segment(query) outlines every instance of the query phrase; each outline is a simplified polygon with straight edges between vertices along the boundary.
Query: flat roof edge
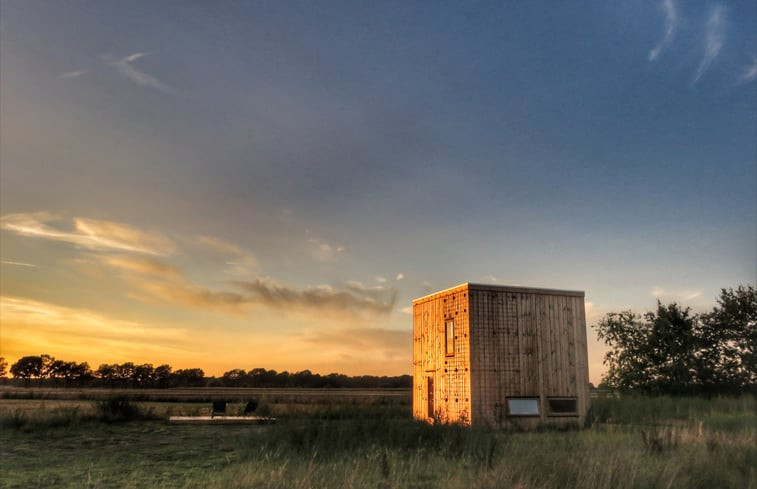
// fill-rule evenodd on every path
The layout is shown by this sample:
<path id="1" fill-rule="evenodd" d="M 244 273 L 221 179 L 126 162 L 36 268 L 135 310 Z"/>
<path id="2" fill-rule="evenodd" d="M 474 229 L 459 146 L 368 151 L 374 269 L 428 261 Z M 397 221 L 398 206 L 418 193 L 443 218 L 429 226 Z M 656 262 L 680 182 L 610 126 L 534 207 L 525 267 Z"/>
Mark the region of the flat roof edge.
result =
<path id="1" fill-rule="evenodd" d="M 433 292 L 419 298 L 413 299 L 412 304 L 417 302 L 426 300 L 434 296 L 448 292 L 459 288 L 466 287 L 470 285 L 468 282 L 466 282 L 442 290 Z"/>
<path id="2" fill-rule="evenodd" d="M 467 282 L 446 289 L 440 290 L 413 300 L 412 304 L 425 301 L 435 296 L 453 291 L 453 290 L 465 287 L 471 290 L 487 290 L 505 292 L 527 293 L 549 295 L 557 295 L 581 297 L 585 297 L 585 291 L 530 287 L 473 283 Z"/>

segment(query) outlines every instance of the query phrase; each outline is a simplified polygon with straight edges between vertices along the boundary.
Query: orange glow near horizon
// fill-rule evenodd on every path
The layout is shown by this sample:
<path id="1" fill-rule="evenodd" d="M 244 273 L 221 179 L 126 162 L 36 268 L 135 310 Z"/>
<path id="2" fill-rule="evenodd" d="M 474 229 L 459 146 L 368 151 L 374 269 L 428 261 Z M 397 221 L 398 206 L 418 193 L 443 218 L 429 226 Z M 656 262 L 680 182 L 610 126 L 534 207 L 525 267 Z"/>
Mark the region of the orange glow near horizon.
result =
<path id="1" fill-rule="evenodd" d="M 226 371 L 236 368 L 248 370 L 259 367 L 292 372 L 306 369 L 323 374 L 338 372 L 350 375 L 400 375 L 410 372 L 410 357 L 399 354 L 388 355 L 379 348 L 373 350 L 376 360 L 366 359 L 360 352 L 372 351 L 369 344 L 347 340 L 339 344 L 339 334 L 332 337 L 314 334 L 271 334 L 263 336 L 250 331 L 246 332 L 217 330 L 206 331 L 155 324 L 146 324 L 112 319 L 90 311 L 74 309 L 31 300 L 2 296 L 0 300 L 0 314 L 2 318 L 2 354 L 10 365 L 25 355 L 49 354 L 60 359 L 79 362 L 87 361 L 93 369 L 103 363 L 120 363 L 129 361 L 135 363 L 169 364 L 175 369 L 201 367 L 208 376 L 220 376 Z M 385 331 L 380 333 L 402 337 L 404 332 Z M 409 351 L 410 334 L 406 334 Z"/>
<path id="2" fill-rule="evenodd" d="M 209 376 L 221 376 L 224 372 L 236 368 L 248 370 L 259 367 L 293 372 L 307 369 L 320 374 L 341 373 L 348 375 L 411 375 L 411 333 L 400 331 L 377 331 L 369 339 L 367 331 L 341 330 L 329 335 L 300 333 L 262 336 L 249 332 L 208 331 L 112 319 L 94 312 L 25 299 L 2 296 L 0 300 L 0 315 L 2 319 L 2 354 L 10 366 L 22 356 L 46 354 L 68 361 L 87 362 L 94 370 L 102 363 L 169 364 L 174 370 L 184 368 L 200 368 Z M 596 386 L 600 380 L 603 351 L 589 334 L 590 379 Z M 379 341 L 382 336 L 393 336 L 393 355 L 381 350 L 386 344 L 372 350 L 371 343 Z M 350 336 L 364 336 L 362 340 Z"/>

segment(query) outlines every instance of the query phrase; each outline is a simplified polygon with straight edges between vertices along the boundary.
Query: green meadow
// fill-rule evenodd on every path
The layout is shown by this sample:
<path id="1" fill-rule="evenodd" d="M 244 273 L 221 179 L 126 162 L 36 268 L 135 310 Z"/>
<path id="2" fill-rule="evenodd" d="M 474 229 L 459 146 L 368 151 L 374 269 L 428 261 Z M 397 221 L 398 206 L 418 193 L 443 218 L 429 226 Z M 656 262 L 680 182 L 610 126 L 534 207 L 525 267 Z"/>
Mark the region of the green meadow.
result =
<path id="1" fill-rule="evenodd" d="M 306 402 L 301 397 L 294 402 L 278 399 L 261 402 L 259 410 L 278 419 L 274 425 L 174 425 L 167 422 L 168 415 L 208 414 L 203 403 L 111 400 L 0 399 L 0 488 L 57 487 L 96 488 L 394 488 L 722 488 L 757 489 L 757 402 L 754 397 L 728 398 L 610 397 L 594 399 L 586 427 L 546 428 L 531 432 L 494 430 L 456 426 L 433 426 L 411 420 L 410 403 L 366 398 L 364 402 L 355 399 Z M 243 404 L 231 404 L 228 412 L 241 411 Z"/>

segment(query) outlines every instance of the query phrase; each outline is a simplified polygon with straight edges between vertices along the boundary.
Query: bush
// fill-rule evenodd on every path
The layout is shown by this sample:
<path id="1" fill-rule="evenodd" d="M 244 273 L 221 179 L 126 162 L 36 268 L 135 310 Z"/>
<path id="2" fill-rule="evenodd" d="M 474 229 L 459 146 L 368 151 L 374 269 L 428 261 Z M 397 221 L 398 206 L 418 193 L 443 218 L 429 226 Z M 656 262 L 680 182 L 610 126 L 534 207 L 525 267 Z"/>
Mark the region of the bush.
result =
<path id="1" fill-rule="evenodd" d="M 119 422 L 141 420 L 153 417 L 144 413 L 126 397 L 116 397 L 95 402 L 95 411 L 99 416 L 100 420 L 106 422 Z"/>

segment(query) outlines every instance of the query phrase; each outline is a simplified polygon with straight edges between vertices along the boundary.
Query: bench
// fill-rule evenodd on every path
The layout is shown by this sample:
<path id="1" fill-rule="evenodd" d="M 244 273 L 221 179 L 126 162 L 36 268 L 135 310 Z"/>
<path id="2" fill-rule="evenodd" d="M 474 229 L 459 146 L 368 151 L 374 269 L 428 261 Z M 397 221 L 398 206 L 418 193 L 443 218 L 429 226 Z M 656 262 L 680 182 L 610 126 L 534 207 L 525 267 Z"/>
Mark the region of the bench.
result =
<path id="1" fill-rule="evenodd" d="M 218 416 L 226 416 L 226 407 L 227 401 L 213 401 L 212 405 L 211 418 Z"/>

